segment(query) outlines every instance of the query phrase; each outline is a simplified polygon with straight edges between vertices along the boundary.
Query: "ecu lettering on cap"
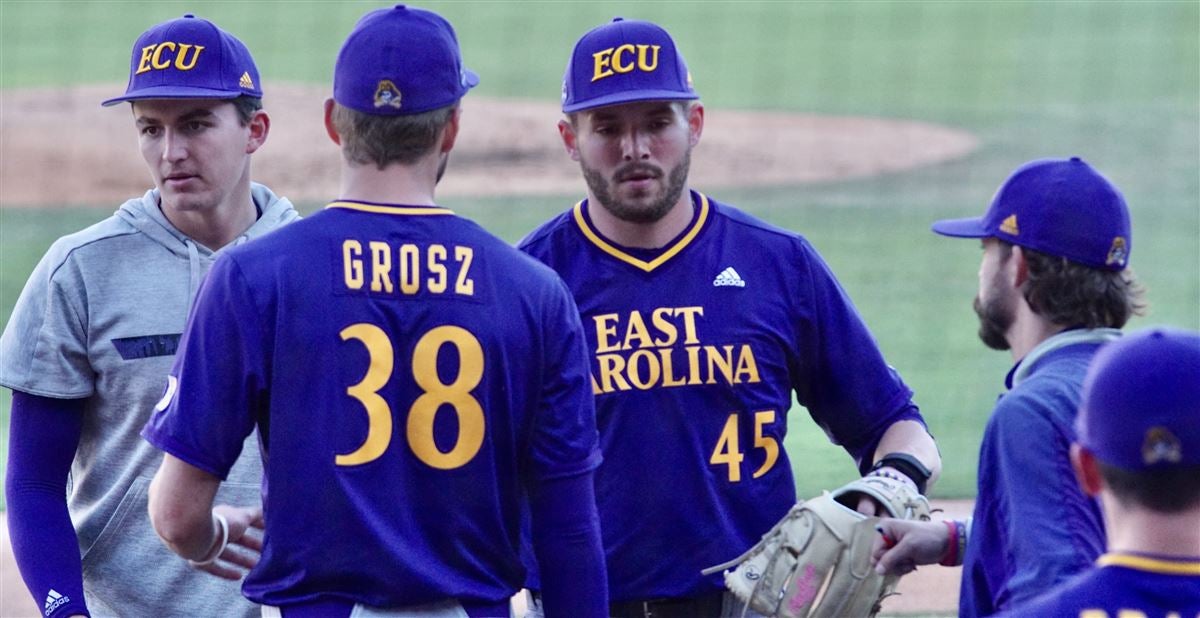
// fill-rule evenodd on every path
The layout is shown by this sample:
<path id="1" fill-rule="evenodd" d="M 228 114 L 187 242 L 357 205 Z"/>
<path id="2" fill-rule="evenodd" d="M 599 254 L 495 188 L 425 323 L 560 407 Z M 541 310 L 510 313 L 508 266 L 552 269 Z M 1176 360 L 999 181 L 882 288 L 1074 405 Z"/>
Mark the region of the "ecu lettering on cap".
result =
<path id="1" fill-rule="evenodd" d="M 140 74 L 155 70 L 164 70 L 172 67 L 180 71 L 188 71 L 193 69 L 197 64 L 199 58 L 205 47 L 198 45 L 168 41 L 143 47 L 136 74 Z"/>
<path id="2" fill-rule="evenodd" d="M 652 72 L 658 67 L 659 51 L 662 45 L 632 44 L 625 44 L 602 50 L 593 54 L 594 66 L 593 82 L 612 75 L 630 73 L 636 70 L 644 72 Z"/>

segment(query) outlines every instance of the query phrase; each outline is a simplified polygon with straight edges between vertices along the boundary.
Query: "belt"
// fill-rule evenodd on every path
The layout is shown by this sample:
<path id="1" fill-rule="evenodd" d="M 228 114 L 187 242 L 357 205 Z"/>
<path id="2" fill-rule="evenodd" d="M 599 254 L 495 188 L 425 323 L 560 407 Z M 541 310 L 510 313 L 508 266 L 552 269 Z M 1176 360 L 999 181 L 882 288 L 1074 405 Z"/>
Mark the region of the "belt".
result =
<path id="1" fill-rule="evenodd" d="M 614 618 L 720 618 L 723 607 L 724 593 L 715 593 L 692 597 L 649 599 L 645 600 L 625 601 L 610 604 L 610 615 Z"/>

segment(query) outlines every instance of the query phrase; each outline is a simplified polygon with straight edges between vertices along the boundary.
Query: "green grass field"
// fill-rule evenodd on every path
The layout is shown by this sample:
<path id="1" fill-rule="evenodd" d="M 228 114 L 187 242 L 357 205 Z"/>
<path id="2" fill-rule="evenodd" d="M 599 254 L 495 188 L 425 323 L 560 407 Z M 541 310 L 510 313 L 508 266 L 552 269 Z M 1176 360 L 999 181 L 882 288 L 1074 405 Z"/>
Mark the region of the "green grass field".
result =
<path id="1" fill-rule="evenodd" d="M 767 2 L 557 3 L 531 2 L 441 2 L 422 4 L 442 11 L 457 27 L 467 64 L 483 77 L 479 95 L 557 100 L 566 55 L 581 32 L 615 15 L 656 20 L 673 31 L 714 122 L 720 109 L 739 108 L 916 119 L 971 131 L 981 140 L 979 149 L 963 160 L 864 180 L 715 192 L 714 196 L 809 237 L 829 261 L 877 336 L 889 360 L 909 382 L 941 447 L 946 469 L 935 496 L 972 496 L 979 436 L 1012 359 L 979 344 L 971 306 L 980 254 L 977 242 L 945 240 L 927 231 L 934 218 L 981 214 L 996 187 L 1016 165 L 1036 157 L 1081 155 L 1111 177 L 1125 192 L 1135 221 L 1132 264 L 1148 288 L 1153 313 L 1131 326 L 1162 323 L 1200 329 L 1200 4 L 1193 2 Z M 362 11 L 379 3 L 192 2 L 184 3 L 0 3 L 0 88 L 42 87 L 125 82 L 129 45 L 144 27 L 190 9 L 239 35 L 253 50 L 268 90 L 272 81 L 328 82 L 338 45 Z M 0 322 L 4 323 L 36 260 L 56 237 L 105 217 L 117 204 L 53 211 L 0 208 Z M 848 459 L 796 408 L 788 445 L 802 495 L 838 485 L 855 474 Z M 577 197 L 446 200 L 446 204 L 509 240 L 515 240 Z M 0 420 L 7 427 L 8 391 L 0 395 Z M 692 178 L 693 187 L 706 190 L 704 178 Z"/>

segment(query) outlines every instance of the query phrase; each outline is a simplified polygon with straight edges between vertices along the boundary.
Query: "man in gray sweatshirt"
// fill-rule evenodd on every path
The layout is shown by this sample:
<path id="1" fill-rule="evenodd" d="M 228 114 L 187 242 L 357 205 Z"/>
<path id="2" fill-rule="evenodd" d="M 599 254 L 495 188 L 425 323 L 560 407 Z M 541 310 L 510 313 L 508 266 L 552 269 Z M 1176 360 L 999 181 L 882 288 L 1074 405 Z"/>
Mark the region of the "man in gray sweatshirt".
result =
<path id="1" fill-rule="evenodd" d="M 215 502 L 229 525 L 230 550 L 206 564 L 187 564 L 159 542 L 147 518 L 146 490 L 162 456 L 138 436 L 156 403 L 169 388 L 167 376 L 194 297 L 206 271 L 221 250 L 263 235 L 299 217 L 289 201 L 250 181 L 250 158 L 267 140 L 271 121 L 261 106 L 262 92 L 258 72 L 246 47 L 238 39 L 205 20 L 189 15 L 147 29 L 134 44 L 127 91 L 103 105 L 130 102 L 142 154 L 156 187 L 122 205 L 112 217 L 55 241 L 29 278 L 0 339 L 0 384 L 13 390 L 6 494 L 12 547 L 25 583 L 44 616 L 253 616 L 259 611 L 240 595 L 238 581 L 261 547 L 260 458 L 256 435 L 250 437 Z"/>

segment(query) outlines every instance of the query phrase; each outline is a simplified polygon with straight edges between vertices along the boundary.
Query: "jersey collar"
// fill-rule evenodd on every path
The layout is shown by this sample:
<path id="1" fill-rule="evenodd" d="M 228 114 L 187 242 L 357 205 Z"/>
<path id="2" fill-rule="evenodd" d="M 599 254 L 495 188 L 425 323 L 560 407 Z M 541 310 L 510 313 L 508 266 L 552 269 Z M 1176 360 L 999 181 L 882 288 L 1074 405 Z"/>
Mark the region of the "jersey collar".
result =
<path id="1" fill-rule="evenodd" d="M 324 208 L 329 209 L 336 208 L 384 214 L 399 215 L 454 215 L 452 210 L 436 206 L 409 206 L 359 201 L 355 200 L 339 200 L 330 203 Z"/>
<path id="2" fill-rule="evenodd" d="M 596 247 L 613 257 L 646 272 L 651 272 L 678 254 L 692 242 L 704 226 L 709 216 L 710 210 L 708 197 L 698 192 L 694 192 L 699 212 L 690 227 L 666 249 L 654 259 L 647 261 L 634 256 L 606 240 L 593 226 L 584 212 L 584 201 L 578 202 L 573 209 L 573 218 L 583 235 Z"/>
<path id="3" fill-rule="evenodd" d="M 1200 576 L 1200 558 L 1170 558 L 1128 553 L 1106 553 L 1098 558 L 1096 564 L 1101 567 L 1108 566 L 1119 566 L 1144 571 L 1163 574 Z"/>

